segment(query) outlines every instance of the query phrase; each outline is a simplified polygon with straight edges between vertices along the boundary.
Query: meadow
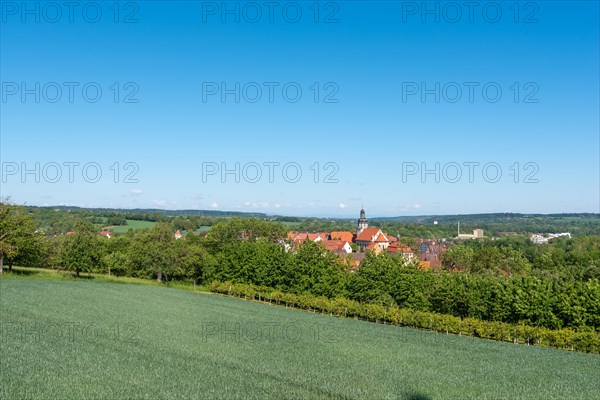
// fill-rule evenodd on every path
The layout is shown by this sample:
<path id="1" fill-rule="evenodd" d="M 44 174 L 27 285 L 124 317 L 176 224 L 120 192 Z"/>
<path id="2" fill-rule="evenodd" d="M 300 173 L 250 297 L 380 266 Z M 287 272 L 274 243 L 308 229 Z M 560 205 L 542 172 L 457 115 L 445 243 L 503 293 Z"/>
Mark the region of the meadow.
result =
<path id="1" fill-rule="evenodd" d="M 135 230 L 152 228 L 157 222 L 138 220 L 127 220 L 127 225 L 115 226 L 110 228 L 115 234 L 119 234 L 126 233 L 130 229 Z"/>
<path id="2" fill-rule="evenodd" d="M 482 340 L 332 317 L 211 294 L 151 285 L 134 284 L 130 277 L 125 284 L 96 277 L 78 279 L 53 273 L 22 275 L 12 273 L 0 277 L 0 398 L 42 398 L 113 399 L 118 398 L 259 399 L 347 399 L 532 398 L 555 399 L 570 398 L 593 399 L 600 393 L 600 356 L 591 354 Z"/>

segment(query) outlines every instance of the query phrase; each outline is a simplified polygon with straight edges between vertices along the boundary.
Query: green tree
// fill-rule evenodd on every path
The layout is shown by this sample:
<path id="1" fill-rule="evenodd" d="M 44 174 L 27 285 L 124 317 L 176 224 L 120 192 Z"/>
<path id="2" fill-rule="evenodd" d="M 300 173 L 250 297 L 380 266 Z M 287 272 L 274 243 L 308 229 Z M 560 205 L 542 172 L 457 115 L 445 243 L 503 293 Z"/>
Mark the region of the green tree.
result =
<path id="1" fill-rule="evenodd" d="M 464 271 L 469 269 L 473 265 L 474 255 L 474 250 L 471 248 L 461 244 L 458 244 L 450 248 L 441 255 L 442 264 L 445 269 L 449 271 Z"/>
<path id="2" fill-rule="evenodd" d="M 139 276 L 156 278 L 159 283 L 166 279 L 174 272 L 175 260 L 175 241 L 174 234 L 169 224 L 160 222 L 150 229 L 138 231 L 132 239 L 129 255 L 134 275 Z"/>
<path id="3" fill-rule="evenodd" d="M 75 224 L 73 234 L 65 235 L 62 241 L 58 254 L 58 261 L 61 266 L 67 270 L 75 272 L 78 278 L 81 271 L 91 272 L 94 266 L 99 265 L 102 256 L 101 251 L 101 247 L 97 233 L 92 223 L 86 219 L 82 219 Z"/>
<path id="4" fill-rule="evenodd" d="M 178 267 L 179 275 L 183 278 L 193 279 L 194 283 L 198 283 L 198 281 L 202 279 L 205 269 L 212 261 L 212 257 L 204 248 L 201 244 L 191 241 L 177 240 L 175 248 L 175 263 Z"/>
<path id="5" fill-rule="evenodd" d="M 213 250 L 219 250 L 229 244 L 247 240 L 252 241 L 263 238 L 270 242 L 277 243 L 285 238 L 287 230 L 283 224 L 279 223 L 264 221 L 253 218 L 245 218 L 235 217 L 220 222 L 213 226 L 207 236 L 209 247 Z"/>
<path id="6" fill-rule="evenodd" d="M 114 251 L 104 255 L 102 258 L 102 263 L 105 269 L 109 276 L 112 275 L 120 276 L 127 275 L 128 267 L 130 264 L 129 254 L 127 252 L 119 251 Z"/>
<path id="7" fill-rule="evenodd" d="M 24 208 L 10 204 L 7 202 L 0 202 L 0 274 L 3 273 L 3 267 L 5 256 L 9 261 L 9 267 L 12 268 L 12 262 L 20 257 L 23 259 L 41 249 L 41 237 L 36 232 L 35 224 L 33 220 L 26 212 Z"/>

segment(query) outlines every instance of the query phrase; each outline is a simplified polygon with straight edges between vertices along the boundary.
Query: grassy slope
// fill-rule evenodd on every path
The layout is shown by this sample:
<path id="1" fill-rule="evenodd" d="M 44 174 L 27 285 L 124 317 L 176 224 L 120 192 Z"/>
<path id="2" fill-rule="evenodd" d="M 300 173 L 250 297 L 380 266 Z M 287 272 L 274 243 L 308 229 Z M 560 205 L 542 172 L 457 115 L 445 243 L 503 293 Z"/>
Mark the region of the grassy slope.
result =
<path id="1" fill-rule="evenodd" d="M 600 390 L 600 356 L 458 337 L 330 317 L 207 294 L 145 285 L 121 284 L 91 280 L 53 280 L 12 276 L 0 278 L 0 398 L 278 398 L 372 398 L 593 398 Z M 217 329 L 212 336 L 205 333 L 211 328 Z M 218 327 L 226 327 L 221 335 Z"/>

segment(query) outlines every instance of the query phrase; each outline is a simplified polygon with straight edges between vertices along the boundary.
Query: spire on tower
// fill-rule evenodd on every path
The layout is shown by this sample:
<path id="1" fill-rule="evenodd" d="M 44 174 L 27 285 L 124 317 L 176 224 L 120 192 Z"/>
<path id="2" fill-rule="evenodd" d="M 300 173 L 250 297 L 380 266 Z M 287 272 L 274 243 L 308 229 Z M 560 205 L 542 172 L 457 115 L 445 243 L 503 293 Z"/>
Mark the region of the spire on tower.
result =
<path id="1" fill-rule="evenodd" d="M 362 208 L 360 212 L 360 216 L 358 220 L 358 228 L 357 235 L 361 233 L 360 232 L 368 227 L 368 220 L 367 220 L 364 208 Z"/>

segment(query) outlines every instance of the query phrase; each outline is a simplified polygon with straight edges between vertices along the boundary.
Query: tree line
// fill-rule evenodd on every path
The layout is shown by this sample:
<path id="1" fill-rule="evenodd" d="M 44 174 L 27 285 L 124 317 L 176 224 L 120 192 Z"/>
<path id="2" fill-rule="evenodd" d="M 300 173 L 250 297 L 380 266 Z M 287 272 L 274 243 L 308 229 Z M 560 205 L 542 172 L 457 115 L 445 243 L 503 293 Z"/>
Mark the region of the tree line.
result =
<path id="1" fill-rule="evenodd" d="M 384 306 L 513 324 L 523 324 L 551 329 L 568 328 L 594 331 L 600 329 L 599 237 L 589 237 L 560 240 L 549 246 L 537 247 L 519 239 L 507 239 L 503 241 L 470 241 L 451 247 L 443 257 L 443 267 L 437 271 L 422 271 L 417 260 L 410 262 L 399 256 L 369 253 L 361 263 L 357 271 L 353 271 L 348 263 L 317 243 L 307 242 L 296 248 L 285 242 L 287 228 L 283 224 L 256 219 L 234 217 L 217 222 L 205 238 L 189 234 L 185 240 L 175 240 L 172 223 L 159 222 L 153 228 L 129 232 L 109 239 L 98 234 L 98 228 L 87 218 L 76 218 L 71 234 L 47 236 L 36 230 L 36 223 L 24 208 L 3 204 L 0 208 L 0 264 L 52 268 L 71 271 L 76 275 L 92 272 L 157 280 L 161 282 L 176 281 L 191 281 L 206 285 L 216 281 L 255 285 L 298 295 L 304 294 L 332 299 L 340 298 Z"/>

